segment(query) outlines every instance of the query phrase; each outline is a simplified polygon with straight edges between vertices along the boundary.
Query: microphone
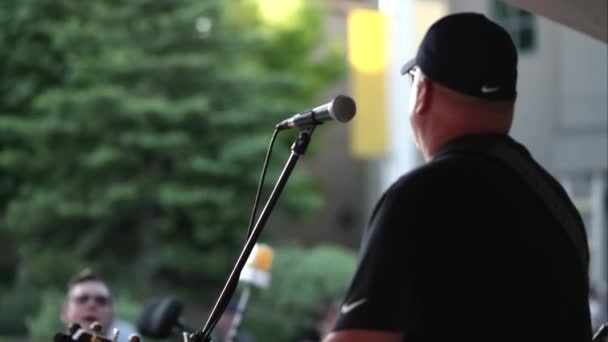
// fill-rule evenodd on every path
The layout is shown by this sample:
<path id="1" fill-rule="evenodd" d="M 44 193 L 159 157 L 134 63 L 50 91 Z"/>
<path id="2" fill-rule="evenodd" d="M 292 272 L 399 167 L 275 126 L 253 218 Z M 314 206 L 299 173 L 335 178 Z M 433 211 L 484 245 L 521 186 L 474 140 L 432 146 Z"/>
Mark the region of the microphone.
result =
<path id="1" fill-rule="evenodd" d="M 183 309 L 183 305 L 182 301 L 175 297 L 164 297 L 162 298 L 154 298 L 146 303 L 138 320 L 137 325 L 138 331 L 144 336 L 152 338 L 167 338 L 175 332 L 173 328 L 177 328 L 181 332 L 185 331 L 188 332 L 194 331 L 192 328 L 185 326 L 180 317 Z"/>
<path id="2" fill-rule="evenodd" d="M 283 121 L 276 126 L 276 130 L 281 130 L 294 127 L 303 128 L 309 128 L 313 126 L 321 124 L 326 121 L 332 120 L 336 120 L 343 123 L 351 120 L 354 116 L 356 112 L 356 105 L 353 99 L 344 95 L 338 95 L 329 102 L 307 111 L 295 115 Z"/>

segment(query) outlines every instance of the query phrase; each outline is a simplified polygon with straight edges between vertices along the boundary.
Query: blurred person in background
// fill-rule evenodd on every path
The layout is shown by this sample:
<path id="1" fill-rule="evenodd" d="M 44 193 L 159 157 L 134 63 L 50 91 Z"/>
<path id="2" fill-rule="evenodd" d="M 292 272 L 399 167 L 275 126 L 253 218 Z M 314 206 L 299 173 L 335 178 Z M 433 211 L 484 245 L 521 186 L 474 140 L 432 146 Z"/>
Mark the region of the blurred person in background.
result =
<path id="1" fill-rule="evenodd" d="M 320 301 L 320 303 L 315 307 L 311 313 L 314 322 L 314 326 L 306 326 L 299 329 L 291 340 L 295 342 L 317 342 L 321 340 L 330 333 L 335 321 L 338 309 L 338 305 L 336 301 L 330 298 L 327 298 Z"/>
<path id="2" fill-rule="evenodd" d="M 213 334 L 214 336 L 213 341 L 222 342 L 253 342 L 254 340 L 253 336 L 247 332 L 243 330 L 240 323 L 236 335 L 232 341 L 229 340 L 229 334 L 233 324 L 238 308 L 238 302 L 233 298 L 229 303 L 226 309 L 218 321 L 214 329 Z"/>
<path id="3" fill-rule="evenodd" d="M 358 266 L 332 332 L 325 342 L 531 341 L 591 341 L 591 327 L 588 300 L 588 271 L 589 253 L 582 219 L 562 187 L 532 157 L 525 147 L 509 137 L 516 97 L 517 52 L 508 32 L 481 14 L 461 13 L 447 16 L 434 23 L 426 33 L 414 59 L 400 70 L 412 78 L 409 117 L 415 141 L 427 163 L 400 178 L 384 194 L 376 206 L 363 242 Z"/>
<path id="4" fill-rule="evenodd" d="M 321 308 L 317 315 L 318 319 L 317 328 L 319 332 L 320 336 L 320 340 L 327 336 L 331 331 L 335 323 L 338 311 L 338 305 L 335 300 L 327 300 Z"/>
<path id="5" fill-rule="evenodd" d="M 101 331 L 96 333 L 104 337 L 108 338 L 112 337 L 114 329 L 119 329 L 119 335 L 118 342 L 128 342 L 128 337 L 133 334 L 138 335 L 133 325 L 127 322 L 115 318 L 114 314 L 113 301 L 109 287 L 104 281 L 88 269 L 85 269 L 74 277 L 68 284 L 68 289 L 66 299 L 61 311 L 61 319 L 68 327 L 73 324 L 78 324 L 84 329 L 89 332 L 94 332 L 90 326 L 95 322 L 101 323 Z"/>

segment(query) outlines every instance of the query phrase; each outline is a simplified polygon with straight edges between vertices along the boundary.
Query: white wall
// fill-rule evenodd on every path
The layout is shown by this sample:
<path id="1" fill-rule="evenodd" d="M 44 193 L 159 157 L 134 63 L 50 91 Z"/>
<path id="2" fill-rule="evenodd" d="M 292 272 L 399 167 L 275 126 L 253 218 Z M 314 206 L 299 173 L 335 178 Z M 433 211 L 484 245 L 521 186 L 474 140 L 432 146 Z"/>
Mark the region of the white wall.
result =
<path id="1" fill-rule="evenodd" d="M 554 128 L 557 115 L 557 108 L 558 74 L 556 70 L 557 59 L 556 46 L 557 39 L 555 29 L 549 21 L 539 17 L 536 22 L 536 45 L 531 51 L 520 53 L 518 69 L 518 98 L 516 104 L 516 111 L 512 135 L 526 145 L 530 151 L 543 166 L 553 171 L 552 156 L 552 146 L 554 142 Z"/>
<path id="2" fill-rule="evenodd" d="M 555 129 L 556 142 L 552 150 L 554 166 L 560 173 L 585 172 L 592 170 L 606 170 L 608 162 L 607 151 L 608 99 L 608 45 L 577 32 L 560 26 L 555 28 L 557 39 L 556 55 L 557 60 L 555 72 L 558 76 L 558 87 L 555 101 L 557 105 L 557 115 Z"/>

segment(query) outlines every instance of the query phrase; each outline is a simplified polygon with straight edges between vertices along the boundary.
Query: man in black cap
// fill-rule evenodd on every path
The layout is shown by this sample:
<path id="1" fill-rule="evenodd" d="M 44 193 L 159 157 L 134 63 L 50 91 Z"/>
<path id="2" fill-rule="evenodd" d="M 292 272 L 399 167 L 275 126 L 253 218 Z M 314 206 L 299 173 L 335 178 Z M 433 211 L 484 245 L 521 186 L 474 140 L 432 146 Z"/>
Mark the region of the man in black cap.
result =
<path id="1" fill-rule="evenodd" d="M 415 58 L 403 67 L 402 73 L 411 76 L 410 121 L 416 142 L 427 163 L 402 177 L 387 190 L 376 206 L 363 244 L 358 267 L 339 313 L 333 332 L 325 342 L 470 341 L 591 341 L 588 301 L 588 249 L 582 220 L 563 189 L 531 156 L 526 149 L 508 136 L 511 127 L 516 96 L 517 52 L 506 31 L 480 14 L 462 13 L 447 16 L 434 23 L 426 34 Z"/>

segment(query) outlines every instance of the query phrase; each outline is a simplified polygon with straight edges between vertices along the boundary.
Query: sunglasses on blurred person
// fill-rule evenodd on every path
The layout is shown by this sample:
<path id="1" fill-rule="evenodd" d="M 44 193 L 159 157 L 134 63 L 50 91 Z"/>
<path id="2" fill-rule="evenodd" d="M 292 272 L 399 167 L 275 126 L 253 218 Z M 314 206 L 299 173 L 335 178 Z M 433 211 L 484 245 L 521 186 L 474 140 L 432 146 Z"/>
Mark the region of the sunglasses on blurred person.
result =
<path id="1" fill-rule="evenodd" d="M 108 296 L 98 295 L 92 295 L 84 294 L 82 295 L 76 296 L 72 298 L 73 302 L 79 305 L 83 305 L 87 303 L 91 300 L 96 304 L 100 306 L 108 306 L 111 300 Z"/>

